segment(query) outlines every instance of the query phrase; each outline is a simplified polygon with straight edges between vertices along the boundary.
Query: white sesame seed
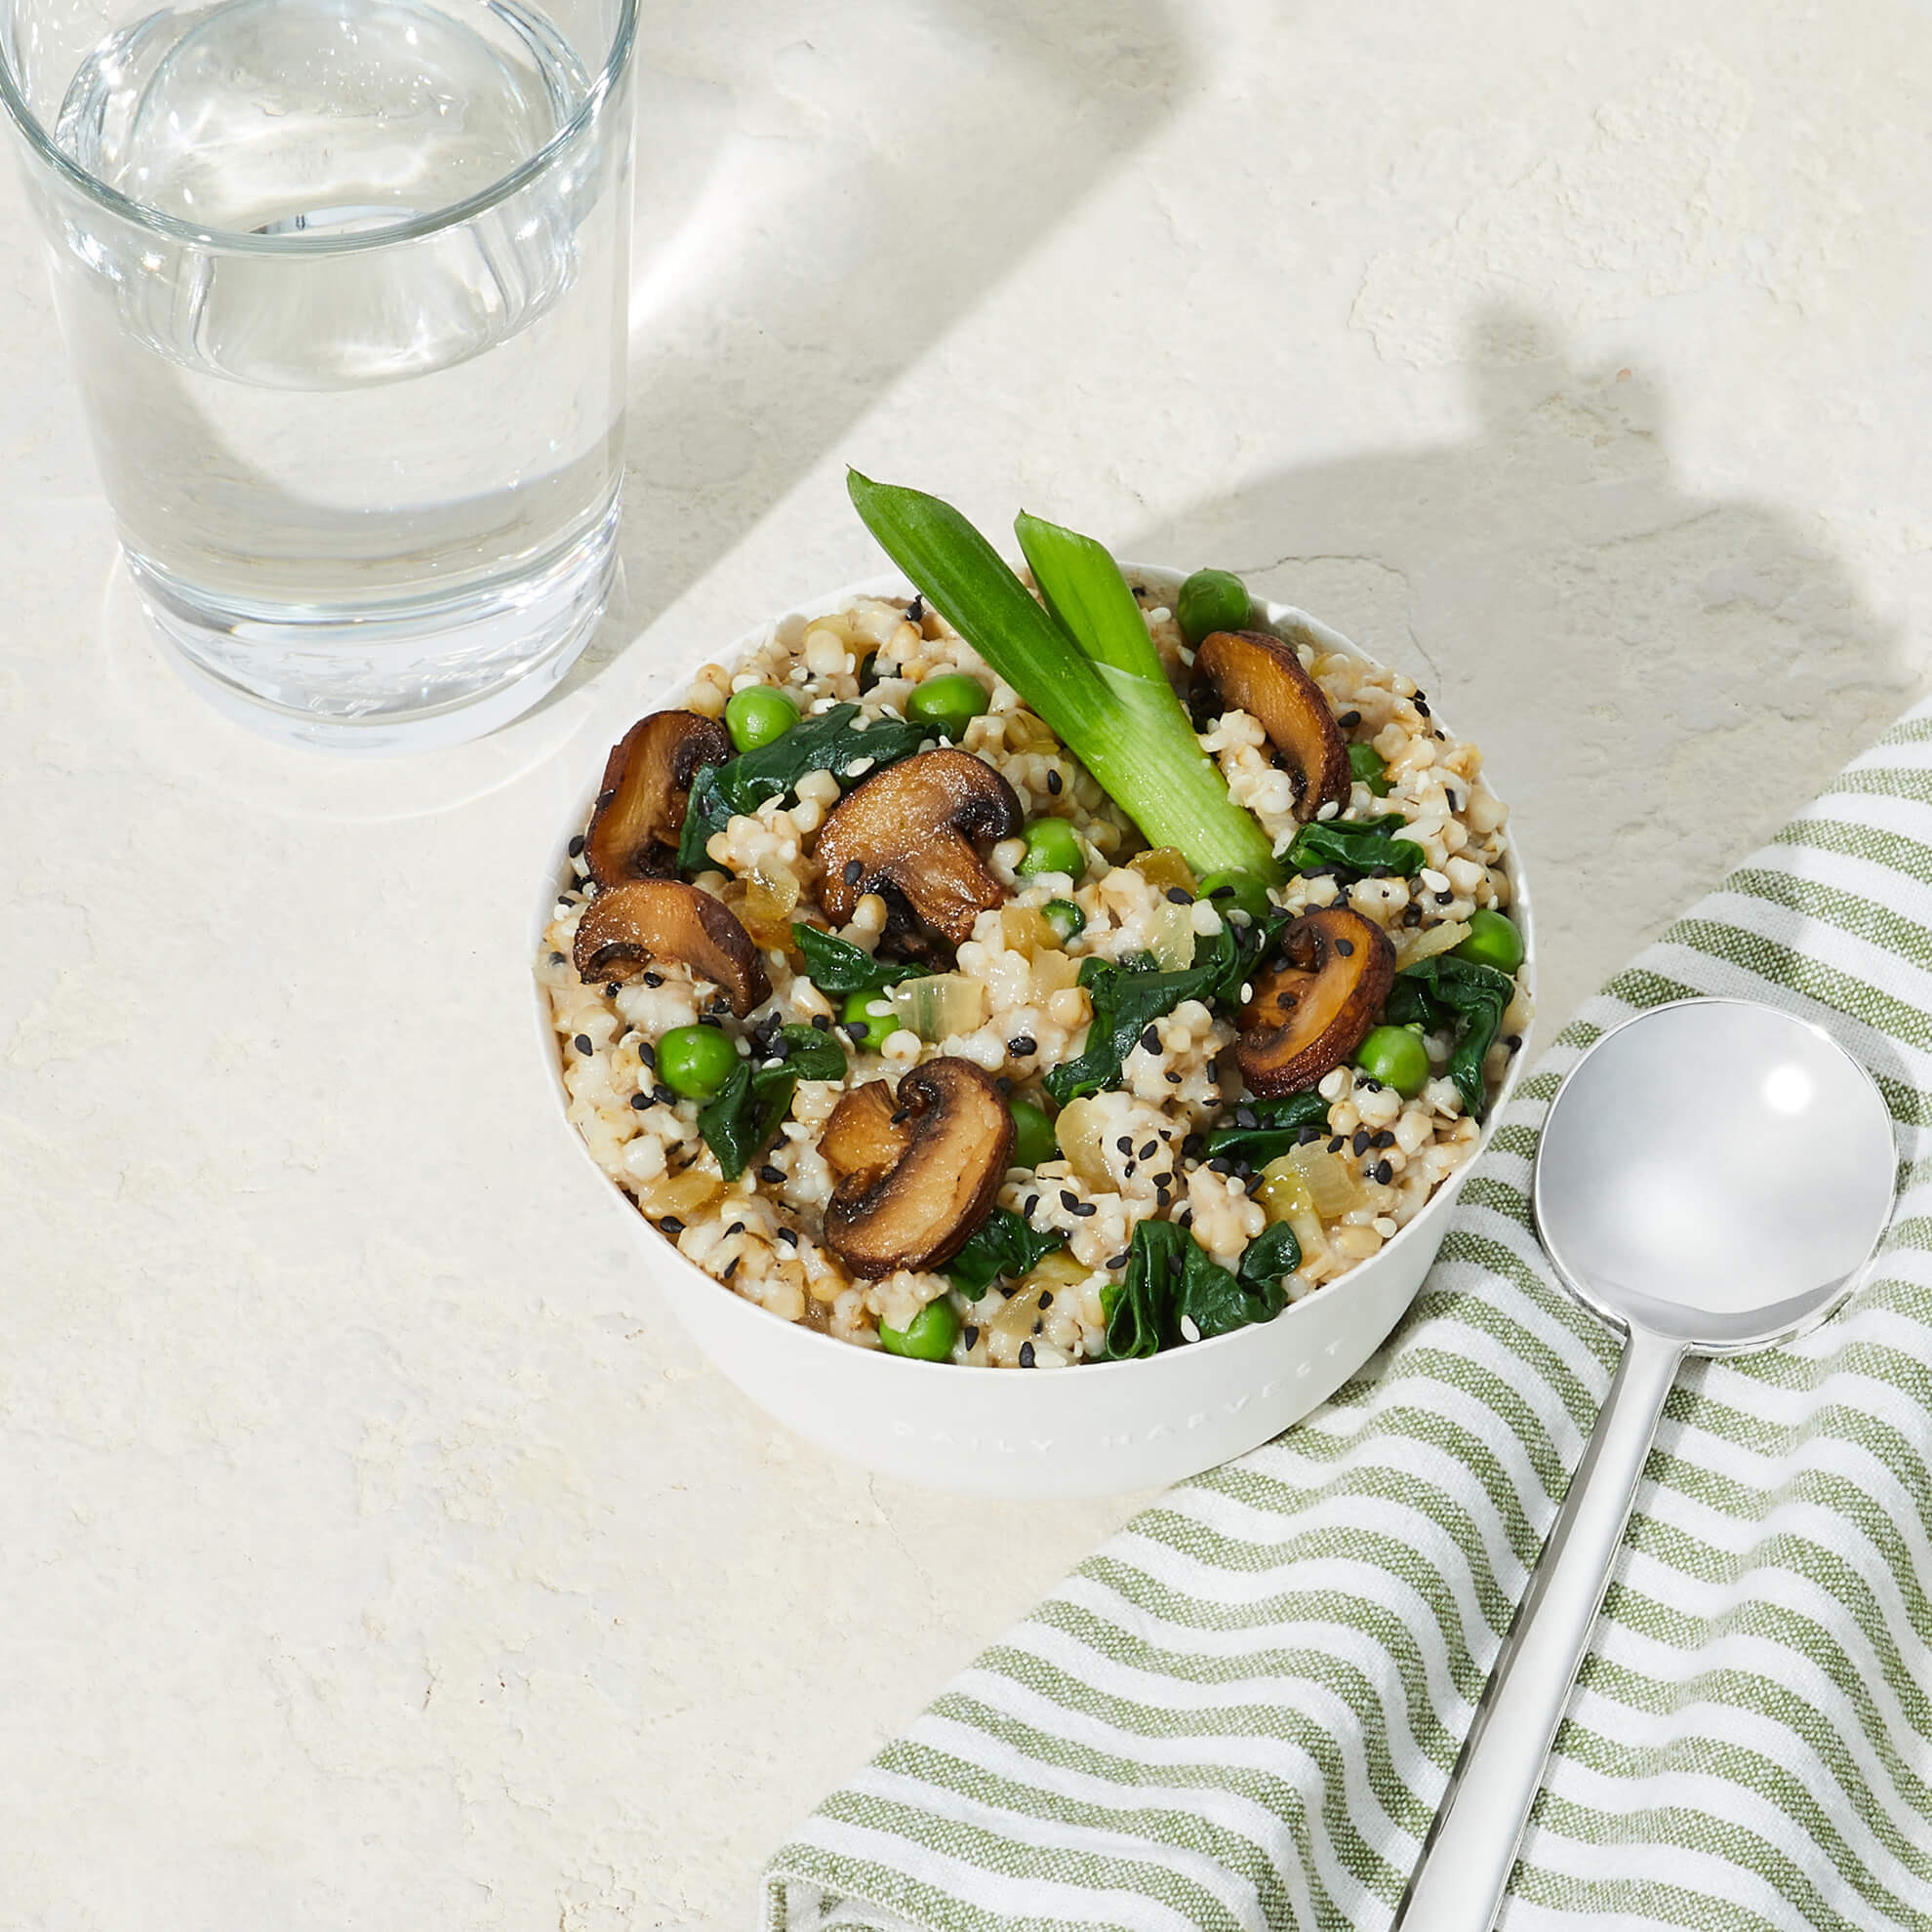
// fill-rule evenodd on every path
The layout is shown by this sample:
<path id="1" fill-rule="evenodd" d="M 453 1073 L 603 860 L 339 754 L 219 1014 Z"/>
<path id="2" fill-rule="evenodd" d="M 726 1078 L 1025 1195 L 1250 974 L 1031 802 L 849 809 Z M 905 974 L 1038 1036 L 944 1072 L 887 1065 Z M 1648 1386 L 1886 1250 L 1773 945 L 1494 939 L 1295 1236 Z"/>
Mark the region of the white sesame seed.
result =
<path id="1" fill-rule="evenodd" d="M 1434 869 L 1425 867 L 1420 874 L 1421 883 L 1431 891 L 1441 891 L 1449 889 L 1449 880 L 1444 874 Z"/>
<path id="2" fill-rule="evenodd" d="M 1179 1326 L 1184 1340 L 1188 1343 L 1198 1342 L 1201 1338 L 1198 1326 L 1190 1316 L 1184 1314 L 1180 1317 Z"/>
<path id="3" fill-rule="evenodd" d="M 1339 803 L 1331 800 L 1320 808 L 1317 814 L 1317 821 L 1324 822 L 1331 820 L 1338 816 L 1341 808 Z"/>

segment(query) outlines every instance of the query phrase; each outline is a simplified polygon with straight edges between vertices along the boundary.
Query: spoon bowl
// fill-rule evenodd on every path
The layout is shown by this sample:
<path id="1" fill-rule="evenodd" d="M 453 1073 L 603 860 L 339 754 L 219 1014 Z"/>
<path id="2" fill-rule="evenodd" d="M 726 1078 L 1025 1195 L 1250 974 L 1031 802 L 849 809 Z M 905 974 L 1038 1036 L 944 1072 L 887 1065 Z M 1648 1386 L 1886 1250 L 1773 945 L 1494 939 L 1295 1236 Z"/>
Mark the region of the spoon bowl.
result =
<path id="1" fill-rule="evenodd" d="M 1652 1008 L 1603 1036 L 1572 1069 L 1546 1120 L 1535 1169 L 1533 1202 L 1540 1239 L 1561 1281 L 1579 1300 L 1620 1330 L 1640 1326 L 1701 1354 L 1734 1353 L 1786 1340 L 1827 1315 L 1849 1290 L 1884 1227 L 1894 1193 L 1894 1139 L 1890 1116 L 1871 1075 L 1822 1029 L 1782 1010 L 1748 1001 L 1706 999 Z"/>
<path id="2" fill-rule="evenodd" d="M 1735 999 L 1696 999 L 1647 1010 L 1599 1038 L 1571 1070 L 1552 1103 L 1540 1139 L 1532 1189 L 1537 1230 L 1560 1282 L 1626 1339 L 1625 1352 L 1497 1663 L 1394 1924 L 1404 1932 L 1491 1932 L 1553 1740 L 1589 1640 L 1663 1407 L 1686 1356 L 1733 1354 L 1789 1339 L 1826 1317 L 1855 1287 L 1890 1218 L 1897 1149 L 1890 1113 L 1872 1076 L 1820 1027 L 1774 1007 Z"/>

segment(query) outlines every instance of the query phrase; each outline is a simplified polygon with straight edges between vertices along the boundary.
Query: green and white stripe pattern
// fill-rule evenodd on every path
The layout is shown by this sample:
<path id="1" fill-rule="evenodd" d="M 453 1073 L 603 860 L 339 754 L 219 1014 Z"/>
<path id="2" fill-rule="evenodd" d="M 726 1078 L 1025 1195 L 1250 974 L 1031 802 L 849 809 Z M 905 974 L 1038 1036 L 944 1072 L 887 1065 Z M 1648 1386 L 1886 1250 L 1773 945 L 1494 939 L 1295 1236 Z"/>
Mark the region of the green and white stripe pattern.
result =
<path id="1" fill-rule="evenodd" d="M 1613 1346 L 1553 1288 L 1530 1228 L 1529 1165 L 1549 1099 L 1585 1045 L 1634 1009 L 1701 992 L 1764 997 L 1820 1020 L 1876 1073 L 1902 1131 L 1902 1199 L 1873 1276 L 1840 1316 L 1792 1347 L 1688 1371 L 1672 1398 L 1501 1923 L 1509 1932 L 1587 1925 L 1745 1932 L 1932 1927 L 1932 706 L 1919 707 L 1589 1005 L 1528 1077 L 1460 1204 L 1440 1258 L 1407 1322 L 1358 1381 L 1278 1441 L 1174 1491 L 1131 1524 L 802 1826 L 766 1874 L 769 1932 L 913 1924 L 960 1932 L 1385 1927 L 1391 1915 L 1610 1374 Z"/>

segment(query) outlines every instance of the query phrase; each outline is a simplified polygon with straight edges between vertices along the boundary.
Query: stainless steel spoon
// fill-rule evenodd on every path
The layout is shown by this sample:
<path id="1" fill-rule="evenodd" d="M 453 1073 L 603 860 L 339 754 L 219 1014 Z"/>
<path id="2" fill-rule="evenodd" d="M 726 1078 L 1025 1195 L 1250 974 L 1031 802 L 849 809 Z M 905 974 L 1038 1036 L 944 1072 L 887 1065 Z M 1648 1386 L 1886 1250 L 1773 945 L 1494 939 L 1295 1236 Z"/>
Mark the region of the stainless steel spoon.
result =
<path id="1" fill-rule="evenodd" d="M 1789 1339 L 1826 1317 L 1853 1288 L 1892 1211 L 1897 1154 L 1890 1114 L 1871 1076 L 1822 1030 L 1774 1007 L 1734 999 L 1697 999 L 1647 1010 L 1600 1038 L 1563 1081 L 1544 1126 L 1532 1185 L 1537 1230 L 1559 1279 L 1577 1299 L 1627 1338 L 1621 1363 L 1488 1686 L 1394 1924 L 1404 1932 L 1491 1932 L 1545 1766 L 1590 1637 L 1664 1404 L 1685 1356 L 1736 1354 Z"/>

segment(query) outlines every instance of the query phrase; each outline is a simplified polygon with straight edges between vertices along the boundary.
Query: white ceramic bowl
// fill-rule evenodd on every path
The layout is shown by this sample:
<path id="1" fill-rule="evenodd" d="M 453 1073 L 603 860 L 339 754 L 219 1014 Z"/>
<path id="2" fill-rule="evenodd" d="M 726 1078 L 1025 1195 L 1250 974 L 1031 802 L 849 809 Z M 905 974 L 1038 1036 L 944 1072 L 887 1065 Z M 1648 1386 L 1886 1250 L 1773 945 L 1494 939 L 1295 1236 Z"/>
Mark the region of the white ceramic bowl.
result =
<path id="1" fill-rule="evenodd" d="M 1025 1498 L 1095 1496 L 1174 1482 L 1245 1452 L 1301 1419 L 1358 1370 L 1403 1315 L 1436 1254 L 1467 1163 L 1381 1252 L 1266 1323 L 1135 1361 L 1088 1363 L 1045 1373 L 972 1369 L 902 1358 L 834 1340 L 746 1302 L 679 1255 L 595 1164 L 565 1116 L 560 1063 L 546 996 L 533 979 L 539 1042 L 560 1122 L 634 1237 L 641 1267 L 716 1366 L 764 1410 L 821 1447 L 906 1481 L 965 1493 Z M 526 956 L 534 958 L 568 866 L 567 845 L 587 818 L 602 768 L 601 747 L 589 762 L 533 910 Z M 1268 625 L 1311 634 L 1328 648 L 1367 656 L 1336 632 L 1292 606 L 1267 605 Z M 820 615 L 863 594 L 908 594 L 903 580 L 886 575 L 800 605 L 798 616 Z M 1534 963 L 1530 902 L 1511 836 L 1509 863 L 1515 916 Z M 1127 574 L 1172 597 L 1185 574 L 1130 563 Z M 1515 1055 L 1481 1139 L 1485 1146 L 1528 1054 Z M 607 744 L 634 722 L 631 707 L 610 714 Z M 719 659 L 730 664 L 757 643 L 758 632 Z"/>

